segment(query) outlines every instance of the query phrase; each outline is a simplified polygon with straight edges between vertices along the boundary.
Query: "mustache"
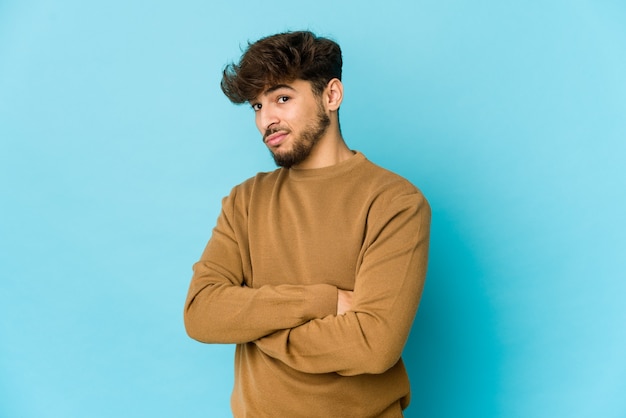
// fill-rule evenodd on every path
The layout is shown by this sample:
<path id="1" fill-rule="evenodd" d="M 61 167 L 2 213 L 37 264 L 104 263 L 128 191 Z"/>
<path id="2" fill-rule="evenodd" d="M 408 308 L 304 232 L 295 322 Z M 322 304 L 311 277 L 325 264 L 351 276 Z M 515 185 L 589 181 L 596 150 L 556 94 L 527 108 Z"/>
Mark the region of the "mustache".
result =
<path id="1" fill-rule="evenodd" d="M 271 127 L 273 128 L 268 128 L 265 132 L 262 138 L 263 142 L 265 142 L 266 138 L 271 135 L 277 132 L 282 131 L 288 133 L 290 132 L 289 129 L 281 127 Z"/>

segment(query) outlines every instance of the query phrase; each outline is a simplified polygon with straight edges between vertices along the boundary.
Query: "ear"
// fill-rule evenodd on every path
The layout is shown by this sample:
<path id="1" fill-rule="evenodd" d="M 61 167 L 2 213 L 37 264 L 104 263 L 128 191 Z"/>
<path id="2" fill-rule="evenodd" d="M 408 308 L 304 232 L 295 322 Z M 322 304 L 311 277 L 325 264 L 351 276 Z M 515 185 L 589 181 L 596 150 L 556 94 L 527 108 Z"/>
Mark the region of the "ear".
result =
<path id="1" fill-rule="evenodd" d="M 337 111 L 342 103 L 343 97 L 343 86 L 340 80 L 336 78 L 332 78 L 329 82 L 325 90 L 324 95 L 326 102 L 326 106 L 329 111 Z"/>

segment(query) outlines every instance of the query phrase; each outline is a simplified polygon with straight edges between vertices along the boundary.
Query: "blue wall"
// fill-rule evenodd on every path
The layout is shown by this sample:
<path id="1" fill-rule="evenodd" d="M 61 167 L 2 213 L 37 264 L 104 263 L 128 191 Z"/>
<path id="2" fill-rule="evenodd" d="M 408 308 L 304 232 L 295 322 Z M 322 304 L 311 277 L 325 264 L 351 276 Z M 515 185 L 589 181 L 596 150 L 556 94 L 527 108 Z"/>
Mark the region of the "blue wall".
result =
<path id="1" fill-rule="evenodd" d="M 246 41 L 283 30 L 307 28 L 338 39 L 344 49 L 346 98 L 341 112 L 343 132 L 350 146 L 364 152 L 370 159 L 409 178 L 425 192 L 433 207 L 431 259 L 424 297 L 405 353 L 414 391 L 406 417 L 613 417 L 626 417 L 626 240 L 626 167 L 626 6 L 620 1 L 467 2 L 387 0 L 382 7 L 351 1 L 288 2 L 154 2 L 2 1 L 0 9 L 0 417 L 227 417 L 232 376 L 232 346 L 205 346 L 185 337 L 181 312 L 193 265 L 210 235 L 222 198 L 236 182 L 274 167 L 257 134 L 249 108 L 232 106 L 219 91 L 220 70 L 227 61 L 237 59 Z"/>

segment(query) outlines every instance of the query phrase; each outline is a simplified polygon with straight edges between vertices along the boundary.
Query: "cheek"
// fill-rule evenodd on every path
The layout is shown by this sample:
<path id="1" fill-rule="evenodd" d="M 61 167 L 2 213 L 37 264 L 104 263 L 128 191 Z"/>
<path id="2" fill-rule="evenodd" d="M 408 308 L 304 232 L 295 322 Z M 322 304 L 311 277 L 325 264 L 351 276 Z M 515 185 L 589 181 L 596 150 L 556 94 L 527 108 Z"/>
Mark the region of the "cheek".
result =
<path id="1" fill-rule="evenodd" d="M 255 124 L 258 130 L 262 133 L 264 133 L 265 130 L 262 128 L 261 124 L 261 120 L 259 112 L 255 112 Z"/>

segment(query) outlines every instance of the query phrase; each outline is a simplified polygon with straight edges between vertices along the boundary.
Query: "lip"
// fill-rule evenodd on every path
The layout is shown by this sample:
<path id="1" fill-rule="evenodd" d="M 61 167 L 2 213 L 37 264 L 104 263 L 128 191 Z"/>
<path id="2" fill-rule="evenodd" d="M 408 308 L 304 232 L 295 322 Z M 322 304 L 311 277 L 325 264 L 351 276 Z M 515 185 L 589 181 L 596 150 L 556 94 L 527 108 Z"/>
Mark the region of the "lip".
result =
<path id="1" fill-rule="evenodd" d="M 265 138 L 265 143 L 269 146 L 275 147 L 276 146 L 280 145 L 288 134 L 288 133 L 284 131 L 280 131 L 270 135 Z"/>

